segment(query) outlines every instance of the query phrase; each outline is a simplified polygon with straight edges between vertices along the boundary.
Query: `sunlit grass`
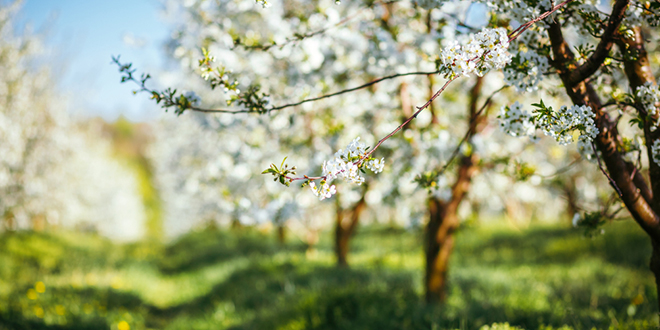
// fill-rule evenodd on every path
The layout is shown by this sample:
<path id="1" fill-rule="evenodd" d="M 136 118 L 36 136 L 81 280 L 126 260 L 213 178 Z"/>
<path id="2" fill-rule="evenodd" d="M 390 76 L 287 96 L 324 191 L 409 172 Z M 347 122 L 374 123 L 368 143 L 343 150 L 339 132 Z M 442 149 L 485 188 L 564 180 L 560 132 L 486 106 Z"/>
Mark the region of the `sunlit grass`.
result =
<path id="1" fill-rule="evenodd" d="M 497 322 L 508 322 L 513 326 L 528 329 L 565 326 L 576 329 L 607 328 L 645 328 L 658 323 L 654 279 L 647 266 L 650 249 L 648 239 L 632 222 L 608 225 L 606 235 L 586 239 L 579 230 L 554 226 L 535 226 L 521 232 L 504 226 L 466 227 L 460 230 L 450 269 L 450 295 L 445 305 L 438 308 L 425 306 L 422 301 L 423 265 L 422 232 L 373 226 L 360 229 L 352 244 L 349 269 L 335 269 L 329 232 L 312 250 L 297 241 L 281 246 L 270 236 L 246 229 L 231 232 L 211 229 L 190 234 L 168 245 L 149 242 L 117 245 L 94 235 L 69 232 L 47 234 L 26 232 L 6 234 L 0 238 L 0 328 L 57 329 L 59 325 L 71 329 L 432 329 L 453 328 L 470 329 Z"/>

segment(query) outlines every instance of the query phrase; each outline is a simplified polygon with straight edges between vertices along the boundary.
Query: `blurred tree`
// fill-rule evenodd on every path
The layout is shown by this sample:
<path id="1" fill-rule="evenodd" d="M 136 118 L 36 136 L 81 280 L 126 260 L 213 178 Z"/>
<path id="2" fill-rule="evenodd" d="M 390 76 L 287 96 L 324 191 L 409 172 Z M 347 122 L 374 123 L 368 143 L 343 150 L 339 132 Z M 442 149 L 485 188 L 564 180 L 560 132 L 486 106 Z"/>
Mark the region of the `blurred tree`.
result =
<path id="1" fill-rule="evenodd" d="M 16 14 L 22 4 L 17 1 L 0 5 L 0 93 L 0 172 L 0 219 L 4 229 L 42 229 L 48 226 L 59 226 L 88 228 L 116 238 L 127 240 L 140 237 L 144 220 L 144 211 L 140 200 L 134 175 L 111 156 L 108 143 L 99 136 L 97 123 L 91 122 L 84 124 L 73 121 L 68 114 L 63 96 L 58 94 L 49 67 L 42 64 L 43 57 L 48 55 L 39 37 L 31 35 L 28 31 L 17 33 L 14 29 Z"/>

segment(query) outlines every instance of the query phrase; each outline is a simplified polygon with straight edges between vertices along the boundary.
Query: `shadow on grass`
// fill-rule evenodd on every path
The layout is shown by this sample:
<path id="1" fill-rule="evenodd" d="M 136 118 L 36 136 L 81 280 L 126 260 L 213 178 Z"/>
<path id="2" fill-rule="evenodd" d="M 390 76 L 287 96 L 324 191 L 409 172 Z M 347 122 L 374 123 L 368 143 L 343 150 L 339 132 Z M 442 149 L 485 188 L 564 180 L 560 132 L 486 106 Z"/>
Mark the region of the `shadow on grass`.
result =
<path id="1" fill-rule="evenodd" d="M 183 317 L 193 319 L 216 314 L 219 310 L 235 319 L 232 329 L 431 329 L 475 328 L 495 322 L 507 322 L 533 330 L 544 325 L 561 326 L 568 324 L 580 329 L 609 327 L 614 317 L 622 321 L 627 320 L 626 309 L 631 305 L 628 297 L 611 298 L 604 294 L 596 294 L 600 307 L 593 305 L 594 294 L 590 285 L 608 286 L 608 277 L 597 283 L 557 284 L 547 286 L 544 292 L 534 292 L 533 288 L 537 283 L 519 285 L 519 279 L 513 277 L 503 285 L 493 285 L 483 278 L 458 276 L 452 280 L 450 298 L 443 306 L 426 306 L 415 289 L 413 274 L 402 272 L 357 269 L 340 269 L 329 267 L 306 267 L 302 264 L 256 264 L 233 275 L 224 282 L 216 286 L 207 294 L 184 304 L 166 309 L 152 309 L 151 327 L 163 327 L 175 319 Z M 653 315 L 656 306 L 648 303 L 637 308 L 640 315 Z M 645 295 L 653 296 L 649 290 Z"/>
<path id="2" fill-rule="evenodd" d="M 273 329 L 293 323 L 303 322 L 305 328 L 315 328 L 319 325 L 332 327 L 344 325 L 356 325 L 356 319 L 368 320 L 372 329 L 379 323 L 389 323 L 394 324 L 390 314 L 404 314 L 419 306 L 419 298 L 413 289 L 413 282 L 410 275 L 349 269 L 339 269 L 332 267 L 308 267 L 304 265 L 264 263 L 255 265 L 234 274 L 224 282 L 216 286 L 207 294 L 185 304 L 166 309 L 152 311 L 153 315 L 161 321 L 160 325 L 165 325 L 172 319 L 181 316 L 198 316 L 214 313 L 219 306 L 231 305 L 231 310 L 238 315 L 253 315 L 234 327 L 238 329 Z"/>
<path id="3" fill-rule="evenodd" d="M 647 270 L 651 252 L 651 247 L 649 239 L 633 221 L 623 221 L 605 226 L 605 234 L 592 237 L 585 237 L 582 229 L 570 228 L 533 228 L 520 233 L 510 231 L 506 232 L 496 232 L 491 235 L 484 234 L 481 228 L 478 239 L 470 238 L 469 235 L 475 235 L 475 231 L 470 229 L 461 232 L 457 242 L 457 259 L 469 259 L 470 263 L 489 264 L 515 264 L 519 265 L 528 264 L 563 264 L 570 265 L 579 260 L 586 258 L 599 258 L 606 262 L 633 269 Z"/>
<path id="4" fill-rule="evenodd" d="M 246 229 L 241 229 L 241 232 L 228 232 L 210 228 L 203 231 L 192 233 L 184 236 L 166 248 L 162 257 L 157 263 L 160 271 L 165 274 L 173 274 L 193 271 L 212 264 L 230 260 L 234 258 L 271 255 L 284 250 L 302 252 L 307 248 L 302 244 L 280 246 L 274 239 L 268 239 L 262 234 Z"/>
<path id="5" fill-rule="evenodd" d="M 8 313 L 5 315 L 0 314 L 0 330 L 78 330 L 109 330 L 110 327 L 103 318 L 98 318 L 90 320 L 82 320 L 72 319 L 68 325 L 47 325 L 41 320 L 25 319 L 22 315 L 14 313 Z"/>
<path id="6" fill-rule="evenodd" d="M 426 306 L 420 295 L 421 269 L 407 270 L 365 266 L 348 269 L 321 266 L 305 260 L 303 244 L 280 246 L 271 238 L 251 231 L 229 232 L 210 230 L 186 235 L 165 249 L 165 255 L 151 260 L 157 268 L 167 274 L 191 272 L 236 258 L 260 256 L 216 285 L 207 293 L 179 305 L 164 309 L 148 305 L 136 295 L 103 288 L 50 288 L 38 297 L 48 316 L 56 317 L 53 306 L 60 304 L 73 311 L 75 306 L 94 305 L 94 312 L 73 314 L 67 321 L 67 327 L 49 325 L 31 315 L 34 301 L 27 298 L 25 293 L 32 287 L 16 285 L 12 290 L 9 312 L 0 315 L 0 329 L 107 329 L 127 313 L 142 321 L 130 329 L 152 328 L 157 329 L 227 328 L 240 329 L 472 329 L 495 322 L 506 322 L 532 330 L 544 325 L 560 326 L 569 325 L 577 329 L 606 328 L 615 322 L 622 324 L 635 319 L 649 320 L 657 309 L 653 284 L 630 276 L 647 272 L 649 245 L 643 233 L 635 230 L 634 223 L 620 223 L 606 227 L 607 234 L 592 239 L 583 237 L 580 230 L 555 228 L 534 228 L 522 233 L 467 228 L 461 231 L 452 264 L 449 299 L 443 306 Z M 362 253 L 373 253 L 382 247 L 395 254 L 397 246 L 407 251 L 415 246 L 419 233 L 394 229 L 372 230 L 360 230 L 354 241 Z M 276 260 L 268 257 L 283 251 L 294 252 Z M 642 304 L 631 304 L 636 295 L 642 297 Z M 400 245 L 391 244 L 392 240 L 406 240 Z M 38 244 L 27 239 L 24 244 Z M 130 260 L 130 256 L 122 255 L 124 261 Z"/>
<path id="7" fill-rule="evenodd" d="M 29 288 L 15 290 L 9 300 L 0 313 L 0 330 L 11 329 L 111 329 L 107 322 L 111 319 L 120 320 L 127 317 L 130 319 L 140 315 L 147 315 L 151 307 L 135 294 L 120 291 L 109 288 L 87 288 L 77 289 L 70 287 L 52 287 L 39 294 L 36 298 L 30 299 L 24 294 Z M 37 317 L 36 309 L 40 311 Z"/>

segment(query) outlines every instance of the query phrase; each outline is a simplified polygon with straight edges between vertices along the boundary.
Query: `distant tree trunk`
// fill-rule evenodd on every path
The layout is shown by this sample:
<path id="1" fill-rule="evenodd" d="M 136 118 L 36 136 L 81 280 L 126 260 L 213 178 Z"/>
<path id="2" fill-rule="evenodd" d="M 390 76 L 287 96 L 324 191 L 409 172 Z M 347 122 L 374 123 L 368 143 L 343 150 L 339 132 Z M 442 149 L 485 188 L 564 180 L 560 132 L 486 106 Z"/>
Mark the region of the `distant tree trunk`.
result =
<path id="1" fill-rule="evenodd" d="M 550 186 L 555 189 L 556 189 L 559 194 L 563 195 L 566 201 L 565 213 L 570 225 L 572 222 L 572 220 L 575 214 L 579 212 L 578 193 L 575 182 L 577 176 L 574 173 L 565 177 L 560 176 L 556 176 L 554 179 L 550 181 Z"/>
<path id="2" fill-rule="evenodd" d="M 443 302 L 446 298 L 447 277 L 449 266 L 449 259 L 454 246 L 455 239 L 454 234 L 459 227 L 458 208 L 469 188 L 471 179 L 477 170 L 476 163 L 477 158 L 475 154 L 461 158 L 458 178 L 452 189 L 453 196 L 449 201 L 445 202 L 432 197 L 429 202 L 429 221 L 427 226 L 425 246 L 426 258 L 426 299 L 428 303 Z"/>
<path id="3" fill-rule="evenodd" d="M 15 221 L 13 213 L 10 211 L 9 211 L 5 213 L 4 218 L 4 226 L 6 231 L 9 232 L 13 231 L 16 229 L 15 226 Z"/>
<path id="4" fill-rule="evenodd" d="M 285 227 L 283 223 L 278 223 L 277 226 L 277 235 L 278 243 L 282 245 L 284 245 L 286 241 L 286 232 Z"/>
<path id="5" fill-rule="evenodd" d="M 31 220 L 32 226 L 32 230 L 37 231 L 43 231 L 46 229 L 46 225 L 47 225 L 45 216 L 43 214 L 40 214 L 33 216 Z"/>
<path id="6" fill-rule="evenodd" d="M 425 248 L 426 256 L 426 300 L 431 303 L 439 301 L 444 301 L 446 298 L 447 274 L 449 265 L 449 258 L 453 249 L 454 243 L 454 232 L 458 227 L 458 219 L 448 209 L 448 205 L 436 199 L 433 198 L 429 200 L 429 221 L 426 233 L 426 244 Z"/>
<path id="7" fill-rule="evenodd" d="M 243 226 L 243 225 L 238 218 L 239 217 L 233 217 L 231 223 L 231 229 L 234 230 L 239 230 L 244 227 Z"/>
<path id="8" fill-rule="evenodd" d="M 457 213 L 459 207 L 470 187 L 471 179 L 476 172 L 478 159 L 475 153 L 460 157 L 457 179 L 452 187 L 452 197 L 446 202 L 433 197 L 429 201 L 429 221 L 427 225 L 425 236 L 425 248 L 426 262 L 425 283 L 426 299 L 427 303 L 443 302 L 446 298 L 447 282 L 450 256 L 454 246 L 455 239 L 454 234 L 460 224 Z M 477 103 L 483 82 L 483 78 L 479 76 L 471 91 L 470 98 L 469 135 L 468 140 L 476 133 L 480 131 L 483 125 L 480 125 L 483 117 L 477 115 Z"/>
<path id="9" fill-rule="evenodd" d="M 567 182 L 566 181 L 563 187 L 564 193 L 566 197 L 567 203 L 567 214 L 569 221 L 572 221 L 573 216 L 579 211 L 577 191 L 574 180 L 576 176 L 572 175 Z"/>
<path id="10" fill-rule="evenodd" d="M 359 222 L 360 215 L 366 207 L 365 196 L 366 189 L 365 189 L 360 200 L 349 209 L 342 209 L 340 205 L 338 195 L 336 199 L 336 212 L 335 235 L 335 253 L 338 267 L 348 267 L 347 257 L 349 249 L 349 242 Z"/>

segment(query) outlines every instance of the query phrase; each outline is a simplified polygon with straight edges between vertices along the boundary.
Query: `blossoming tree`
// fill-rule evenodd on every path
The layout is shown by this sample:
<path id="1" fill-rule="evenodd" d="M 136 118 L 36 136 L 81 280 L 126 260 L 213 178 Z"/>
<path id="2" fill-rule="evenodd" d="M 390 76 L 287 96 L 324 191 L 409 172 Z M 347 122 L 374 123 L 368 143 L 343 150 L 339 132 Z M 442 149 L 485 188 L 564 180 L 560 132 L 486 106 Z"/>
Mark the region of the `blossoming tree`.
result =
<path id="1" fill-rule="evenodd" d="M 122 240 L 139 238 L 143 232 L 144 208 L 140 201 L 137 183 L 133 174 L 112 157 L 110 145 L 90 129 L 89 125 L 75 122 L 68 113 L 64 97 L 56 92 L 49 67 L 39 63 L 47 52 L 40 38 L 27 32 L 18 32 L 14 30 L 16 14 L 20 6 L 20 1 L 0 6 L 0 114 L 0 225 L 0 230 L 42 229 L 48 226 L 79 227 L 96 230 L 105 235 Z"/>
<path id="2" fill-rule="evenodd" d="M 171 108 L 179 114 L 185 111 L 238 114 L 252 113 L 269 114 L 300 106 L 310 112 L 309 104 L 407 76 L 438 74 L 446 81 L 398 124 L 382 134 L 383 138 L 367 145 L 357 138 L 323 162 L 320 173 L 298 176 L 293 167 L 273 165 L 264 171 L 286 186 L 299 181 L 323 201 L 338 192 L 337 180 L 359 185 L 365 182 L 364 172 L 378 173 L 384 170 L 386 141 L 400 133 L 418 117 L 430 112 L 432 118 L 438 118 L 432 104 L 445 90 L 469 76 L 481 77 L 492 71 L 502 70 L 504 82 L 521 94 L 562 83 L 573 104 L 554 107 L 548 99 L 535 102 L 531 113 L 525 111 L 521 96 L 503 107 L 499 116 L 502 130 L 513 136 L 529 136 L 532 141 L 539 141 L 538 130 L 564 146 L 577 139 L 578 151 L 595 165 L 584 170 L 602 172 L 636 221 L 651 237 L 654 248 L 651 268 L 660 279 L 660 236 L 659 204 L 652 199 L 658 192 L 660 145 L 657 130 L 659 93 L 646 47 L 657 48 L 656 39 L 645 39 L 645 34 L 652 34 L 659 21 L 660 4 L 652 1 L 613 0 L 610 8 L 601 8 L 591 1 L 567 0 L 560 2 L 549 1 L 494 0 L 482 2 L 482 7 L 491 9 L 483 29 L 477 32 L 463 20 L 452 14 L 458 4 L 450 1 L 379 1 L 363 4 L 343 3 L 336 10 L 321 2 L 317 5 L 289 2 L 275 5 L 256 14 L 246 1 L 220 2 L 213 15 L 209 15 L 209 3 L 194 4 L 199 20 L 206 21 L 197 43 L 228 62 L 240 54 L 251 61 L 253 72 L 243 74 L 244 91 L 223 65 L 213 66 L 214 58 L 205 49 L 199 62 L 202 74 L 212 88 L 224 87 L 228 104 L 241 106 L 227 109 L 203 108 L 191 102 L 191 96 L 169 89 L 160 91 L 147 88 L 148 76 L 136 77 L 132 68 L 117 61 L 124 80 L 133 81 L 166 109 Z M 445 282 L 446 262 L 452 245 L 451 234 L 456 228 L 455 212 L 466 192 L 477 161 L 476 155 L 468 152 L 459 158 L 456 177 L 447 202 L 432 199 L 429 206 L 431 213 L 427 234 L 427 290 L 430 296 L 441 298 Z M 467 132 L 458 144 L 473 143 L 481 124 L 476 97 L 472 98 Z M 325 93 L 325 86 L 344 86 L 359 71 L 365 77 L 382 77 L 359 86 L 316 97 L 307 97 L 313 92 Z M 626 115 L 638 128 L 646 148 L 646 154 L 634 144 L 635 136 L 624 138 L 617 127 Z M 437 185 L 442 176 L 431 171 L 420 176 L 417 182 L 426 187 Z M 269 94 L 264 91 L 302 101 L 273 105 Z M 320 54 L 309 43 L 319 40 L 329 43 Z M 585 214 L 575 219 L 578 225 L 603 214 Z M 323 27 L 317 22 L 322 15 L 305 16 L 311 12 L 323 12 L 329 24 Z M 372 57 L 351 52 L 351 48 L 371 51 Z M 419 71 L 398 72 L 399 67 L 415 68 Z M 479 96 L 479 78 L 472 93 Z M 217 19 L 208 17 L 233 17 L 237 20 Z M 256 1 L 266 8 L 271 4 L 266 1 Z M 363 105 L 375 112 L 376 104 Z M 348 35 L 362 41 L 348 42 Z M 175 51 L 185 52 L 190 49 L 182 46 Z M 612 118 L 611 110 L 618 110 L 616 119 Z M 342 109 L 345 116 L 350 116 L 350 109 Z M 438 26 L 430 33 L 433 20 Z M 651 161 L 644 163 L 644 153 Z M 255 16 L 263 19 L 255 24 Z"/>

